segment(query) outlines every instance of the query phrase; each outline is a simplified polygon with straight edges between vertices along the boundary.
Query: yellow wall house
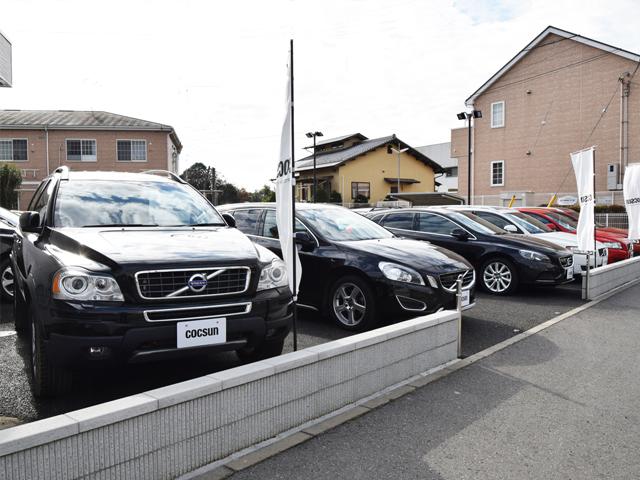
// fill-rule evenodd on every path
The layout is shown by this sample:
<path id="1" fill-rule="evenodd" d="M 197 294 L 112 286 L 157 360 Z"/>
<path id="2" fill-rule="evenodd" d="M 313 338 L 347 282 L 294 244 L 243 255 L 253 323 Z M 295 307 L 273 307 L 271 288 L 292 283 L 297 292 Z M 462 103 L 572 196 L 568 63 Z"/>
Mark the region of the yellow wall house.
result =
<path id="1" fill-rule="evenodd" d="M 384 200 L 387 195 L 398 192 L 398 183 L 401 193 L 413 193 L 434 192 L 436 185 L 435 175 L 445 172 L 441 166 L 393 135 L 375 139 L 369 139 L 360 133 L 356 133 L 319 142 L 316 146 L 316 173 L 318 189 L 317 202 L 336 202 L 335 196 L 331 196 L 332 191 L 340 193 L 343 204 L 358 203 L 374 203 Z M 296 162 L 296 189 L 298 201 L 312 201 L 313 178 L 313 154 Z"/>

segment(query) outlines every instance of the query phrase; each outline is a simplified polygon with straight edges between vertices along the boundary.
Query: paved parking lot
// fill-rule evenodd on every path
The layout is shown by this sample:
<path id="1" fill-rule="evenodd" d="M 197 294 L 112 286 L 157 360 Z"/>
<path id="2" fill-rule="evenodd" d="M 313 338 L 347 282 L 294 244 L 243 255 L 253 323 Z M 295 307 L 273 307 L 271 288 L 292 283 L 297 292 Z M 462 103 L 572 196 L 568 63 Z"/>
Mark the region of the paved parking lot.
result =
<path id="1" fill-rule="evenodd" d="M 31 394 L 29 383 L 29 343 L 13 334 L 13 314 L 11 305 L 0 303 L 0 416 L 15 417 L 22 421 L 31 421 L 50 416 L 211 373 L 238 365 L 238 361 L 234 353 L 217 354 L 179 362 L 166 362 L 144 365 L 129 366 L 125 369 L 100 371 L 96 374 L 78 376 L 71 394 L 58 399 L 36 400 Z M 561 288 L 537 289 L 506 298 L 499 298 L 479 293 L 477 306 L 463 315 L 463 355 L 475 353 L 569 310 L 581 304 L 579 284 L 575 283 Z M 299 349 L 346 336 L 348 333 L 334 326 L 327 320 L 307 311 L 301 310 L 299 325 Z M 292 351 L 292 338 L 290 334 L 285 347 L 286 351 Z"/>

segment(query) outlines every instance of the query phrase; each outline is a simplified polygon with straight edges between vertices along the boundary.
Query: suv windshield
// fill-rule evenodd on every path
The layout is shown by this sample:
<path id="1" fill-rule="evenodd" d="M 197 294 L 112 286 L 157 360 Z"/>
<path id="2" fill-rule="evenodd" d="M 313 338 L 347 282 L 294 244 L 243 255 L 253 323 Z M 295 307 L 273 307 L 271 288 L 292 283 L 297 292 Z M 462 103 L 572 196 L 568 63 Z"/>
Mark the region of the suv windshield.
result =
<path id="1" fill-rule="evenodd" d="M 306 220 L 316 230 L 327 239 L 333 241 L 352 241 L 388 238 L 392 238 L 393 234 L 388 231 L 367 218 L 343 208 L 329 208 L 325 209 L 299 209 L 296 213 Z"/>
<path id="2" fill-rule="evenodd" d="M 553 231 L 547 227 L 541 222 L 532 217 L 520 212 L 509 212 L 505 214 L 515 223 L 521 228 L 527 232 L 533 234 L 548 233 Z"/>
<path id="3" fill-rule="evenodd" d="M 54 223 L 55 227 L 150 226 L 183 226 L 226 225 L 223 219 L 208 201 L 187 185 L 175 182 L 127 181 L 116 182 L 95 180 L 61 181 L 55 206 Z"/>

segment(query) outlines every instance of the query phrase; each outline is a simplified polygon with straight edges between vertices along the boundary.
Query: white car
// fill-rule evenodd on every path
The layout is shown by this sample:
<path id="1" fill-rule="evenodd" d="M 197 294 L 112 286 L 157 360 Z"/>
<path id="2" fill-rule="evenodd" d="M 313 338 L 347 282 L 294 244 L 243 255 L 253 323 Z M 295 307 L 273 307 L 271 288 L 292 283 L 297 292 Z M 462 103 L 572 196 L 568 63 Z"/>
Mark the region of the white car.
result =
<path id="1" fill-rule="evenodd" d="M 534 218 L 520 211 L 506 207 L 470 206 L 452 206 L 447 208 L 471 211 L 481 218 L 511 233 L 535 236 L 564 247 L 573 252 L 574 275 L 581 275 L 586 269 L 586 255 L 579 252 L 578 247 L 577 236 L 570 233 L 553 231 Z M 608 249 L 600 242 L 595 242 L 598 253 L 596 258 L 591 257 L 590 264 L 591 268 L 607 265 L 608 259 Z"/>

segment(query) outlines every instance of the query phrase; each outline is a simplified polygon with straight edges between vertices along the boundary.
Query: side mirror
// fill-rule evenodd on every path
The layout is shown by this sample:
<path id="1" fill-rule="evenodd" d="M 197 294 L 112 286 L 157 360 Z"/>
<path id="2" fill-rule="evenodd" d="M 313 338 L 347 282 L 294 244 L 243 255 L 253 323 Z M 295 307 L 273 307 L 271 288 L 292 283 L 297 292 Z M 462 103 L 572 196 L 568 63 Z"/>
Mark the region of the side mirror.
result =
<path id="1" fill-rule="evenodd" d="M 517 227 L 511 224 L 506 224 L 503 229 L 508 232 L 511 233 L 519 233 Z"/>
<path id="2" fill-rule="evenodd" d="M 21 230 L 26 233 L 40 233 L 42 229 L 40 225 L 40 216 L 38 212 L 28 211 L 21 214 L 19 218 L 19 225 Z"/>
<path id="3" fill-rule="evenodd" d="M 470 238 L 470 234 L 466 231 L 462 229 L 457 228 L 451 231 L 451 235 L 461 241 L 465 241 L 469 239 Z"/>
<path id="4" fill-rule="evenodd" d="M 222 216 L 225 221 L 229 227 L 234 228 L 236 228 L 236 223 L 235 219 L 231 214 L 227 213 L 223 213 Z"/>
<path id="5" fill-rule="evenodd" d="M 316 245 L 314 238 L 307 232 L 295 232 L 294 237 L 295 243 L 301 245 L 302 251 L 310 251 L 314 249 Z"/>

